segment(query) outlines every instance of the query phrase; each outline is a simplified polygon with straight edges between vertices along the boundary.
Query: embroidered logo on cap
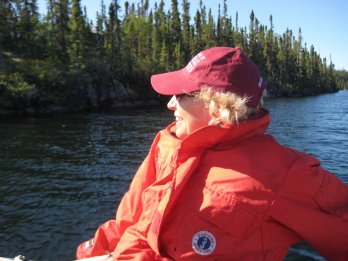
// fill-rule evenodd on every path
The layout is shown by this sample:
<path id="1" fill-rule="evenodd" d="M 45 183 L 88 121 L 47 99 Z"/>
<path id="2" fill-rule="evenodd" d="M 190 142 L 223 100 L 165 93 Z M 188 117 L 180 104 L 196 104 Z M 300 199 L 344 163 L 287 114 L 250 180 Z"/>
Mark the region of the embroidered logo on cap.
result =
<path id="1" fill-rule="evenodd" d="M 193 71 L 197 64 L 199 64 L 201 61 L 206 59 L 206 57 L 202 54 L 204 53 L 198 53 L 197 55 L 192 58 L 192 59 L 185 68 L 186 68 L 186 69 L 190 74 Z"/>
<path id="2" fill-rule="evenodd" d="M 206 231 L 199 231 L 193 236 L 192 241 L 192 247 L 194 251 L 198 254 L 203 255 L 209 255 L 215 250 L 216 244 L 216 240 L 214 236 L 210 232 Z"/>

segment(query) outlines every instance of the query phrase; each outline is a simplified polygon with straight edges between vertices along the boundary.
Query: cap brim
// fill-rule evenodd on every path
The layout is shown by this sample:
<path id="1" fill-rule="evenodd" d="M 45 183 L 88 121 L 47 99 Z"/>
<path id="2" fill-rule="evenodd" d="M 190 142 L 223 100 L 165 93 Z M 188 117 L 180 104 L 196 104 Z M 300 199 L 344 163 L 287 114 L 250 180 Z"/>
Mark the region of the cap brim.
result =
<path id="1" fill-rule="evenodd" d="M 183 73 L 181 70 L 177 70 L 179 71 L 175 71 L 154 75 L 151 78 L 151 84 L 155 91 L 163 95 L 175 95 L 185 93 L 191 93 L 191 92 L 199 90 L 199 86 L 198 86 L 191 82 L 189 82 L 184 78 Z"/>

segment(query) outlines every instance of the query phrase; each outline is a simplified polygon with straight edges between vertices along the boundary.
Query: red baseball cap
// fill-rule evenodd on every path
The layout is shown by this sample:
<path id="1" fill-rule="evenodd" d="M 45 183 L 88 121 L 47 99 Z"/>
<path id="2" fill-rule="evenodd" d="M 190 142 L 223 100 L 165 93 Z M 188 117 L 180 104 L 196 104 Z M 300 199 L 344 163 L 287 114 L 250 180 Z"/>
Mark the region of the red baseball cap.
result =
<path id="1" fill-rule="evenodd" d="M 193 92 L 199 90 L 203 87 L 207 86 L 211 87 L 214 91 L 231 92 L 243 97 L 245 96 L 249 98 L 247 105 L 250 107 L 257 107 L 266 85 L 262 78 L 258 68 L 239 48 L 221 47 L 214 47 L 203 51 L 194 56 L 187 66 L 180 70 L 154 75 L 151 78 L 151 83 L 156 92 L 165 95 L 174 95 Z"/>

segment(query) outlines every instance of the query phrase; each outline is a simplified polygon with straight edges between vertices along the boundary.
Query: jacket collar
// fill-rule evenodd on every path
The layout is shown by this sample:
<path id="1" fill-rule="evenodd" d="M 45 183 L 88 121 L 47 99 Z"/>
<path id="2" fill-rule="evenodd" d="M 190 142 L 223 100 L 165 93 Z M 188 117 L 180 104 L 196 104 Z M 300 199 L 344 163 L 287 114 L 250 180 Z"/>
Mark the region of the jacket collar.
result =
<path id="1" fill-rule="evenodd" d="M 200 129 L 194 132 L 190 135 L 181 141 L 181 149 L 188 148 L 202 148 L 209 149 L 207 148 L 217 147 L 222 148 L 241 141 L 256 135 L 264 134 L 269 126 L 270 120 L 270 116 L 267 110 L 263 109 L 263 116 L 255 119 L 251 119 L 240 123 L 237 125 L 227 125 L 222 127 L 212 126 L 207 126 Z M 173 133 L 173 128 L 175 128 L 175 122 L 174 122 L 168 126 L 165 131 L 169 135 L 171 135 L 173 139 L 178 139 Z"/>

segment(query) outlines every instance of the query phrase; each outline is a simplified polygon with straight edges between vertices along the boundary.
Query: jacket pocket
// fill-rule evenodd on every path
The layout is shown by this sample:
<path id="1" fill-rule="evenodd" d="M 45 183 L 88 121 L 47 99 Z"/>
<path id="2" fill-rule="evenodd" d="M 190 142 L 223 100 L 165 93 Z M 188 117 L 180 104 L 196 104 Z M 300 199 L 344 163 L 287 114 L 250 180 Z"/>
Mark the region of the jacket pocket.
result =
<path id="1" fill-rule="evenodd" d="M 210 188 L 206 187 L 203 190 L 203 199 L 200 205 L 199 216 L 204 219 L 213 225 L 216 226 L 234 236 L 238 237 L 242 237 L 250 226 L 256 217 L 256 216 L 244 207 L 238 200 L 233 193 L 220 190 L 214 190 Z"/>
<path id="2" fill-rule="evenodd" d="M 323 209 L 330 214 L 335 215 L 341 216 L 343 218 L 348 219 L 348 187 L 335 176 L 330 173 L 326 172 L 325 170 L 321 170 L 325 175 L 322 183 L 320 188 L 314 197 L 314 201 Z"/>

